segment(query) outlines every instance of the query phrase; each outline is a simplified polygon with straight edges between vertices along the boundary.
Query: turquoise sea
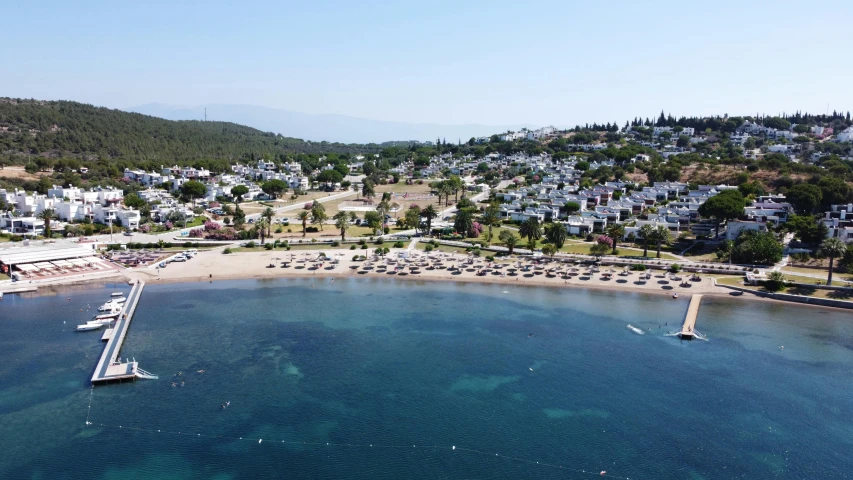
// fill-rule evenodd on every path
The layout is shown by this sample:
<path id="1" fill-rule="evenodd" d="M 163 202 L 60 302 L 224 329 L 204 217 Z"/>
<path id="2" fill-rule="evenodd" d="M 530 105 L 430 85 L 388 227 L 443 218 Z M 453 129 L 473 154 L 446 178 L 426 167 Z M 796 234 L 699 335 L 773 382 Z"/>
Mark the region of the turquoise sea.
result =
<path id="1" fill-rule="evenodd" d="M 704 298 L 696 328 L 711 340 L 684 342 L 661 334 L 681 323 L 688 300 L 623 292 L 369 279 L 314 279 L 146 285 L 122 353 L 161 378 L 91 388 L 88 382 L 103 347 L 99 333 L 71 331 L 115 290 L 129 291 L 126 285 L 64 290 L 56 294 L 24 297 L 9 294 L 0 303 L 0 479 L 248 479 L 271 478 L 350 479 L 559 479 L 596 477 L 642 479 L 853 479 L 853 317 L 850 312 L 730 298 Z M 630 323 L 648 330 L 641 336 L 625 328 Z"/>

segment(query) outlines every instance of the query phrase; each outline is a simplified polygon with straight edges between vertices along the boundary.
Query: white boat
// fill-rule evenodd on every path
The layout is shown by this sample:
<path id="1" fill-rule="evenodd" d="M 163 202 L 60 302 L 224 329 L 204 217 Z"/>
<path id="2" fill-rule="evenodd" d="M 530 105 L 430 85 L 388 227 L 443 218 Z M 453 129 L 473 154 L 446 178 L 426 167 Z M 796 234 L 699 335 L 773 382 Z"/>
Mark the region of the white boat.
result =
<path id="1" fill-rule="evenodd" d="M 100 329 L 103 325 L 102 323 L 96 322 L 88 322 L 85 324 L 76 326 L 76 331 L 87 331 Z"/>
<path id="2" fill-rule="evenodd" d="M 111 297 L 122 297 L 125 295 L 121 292 L 113 292 L 111 295 Z"/>
<path id="3" fill-rule="evenodd" d="M 115 312 L 121 309 L 121 305 L 117 303 L 109 302 L 108 302 L 97 308 L 99 312 Z"/>
<path id="4" fill-rule="evenodd" d="M 115 312 L 97 315 L 93 317 L 93 321 L 110 320 L 116 319 L 119 315 L 119 311 L 115 311 Z"/>
<path id="5" fill-rule="evenodd" d="M 125 297 L 116 297 L 118 298 L 113 298 L 107 303 L 121 304 L 125 303 L 126 299 Z"/>
<path id="6" fill-rule="evenodd" d="M 639 335 L 643 335 L 645 332 L 641 329 L 630 324 L 628 324 L 627 327 L 630 330 L 635 333 Z"/>

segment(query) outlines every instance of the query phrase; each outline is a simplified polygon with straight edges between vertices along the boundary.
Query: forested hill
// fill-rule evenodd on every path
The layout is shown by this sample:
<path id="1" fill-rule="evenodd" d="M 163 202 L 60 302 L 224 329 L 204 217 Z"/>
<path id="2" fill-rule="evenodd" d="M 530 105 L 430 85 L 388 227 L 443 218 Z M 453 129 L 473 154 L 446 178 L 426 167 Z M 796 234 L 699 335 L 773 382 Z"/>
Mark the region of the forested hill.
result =
<path id="1" fill-rule="evenodd" d="M 109 160 L 119 159 L 132 161 L 175 162 L 181 163 L 200 159 L 217 160 L 249 159 L 253 157 L 282 158 L 289 154 L 305 153 L 310 154 L 332 153 L 347 154 L 378 152 L 382 146 L 373 144 L 363 145 L 303 141 L 227 122 L 174 121 L 68 101 L 46 101 L 0 98 L 0 156 L 27 154 L 55 157 Z"/>

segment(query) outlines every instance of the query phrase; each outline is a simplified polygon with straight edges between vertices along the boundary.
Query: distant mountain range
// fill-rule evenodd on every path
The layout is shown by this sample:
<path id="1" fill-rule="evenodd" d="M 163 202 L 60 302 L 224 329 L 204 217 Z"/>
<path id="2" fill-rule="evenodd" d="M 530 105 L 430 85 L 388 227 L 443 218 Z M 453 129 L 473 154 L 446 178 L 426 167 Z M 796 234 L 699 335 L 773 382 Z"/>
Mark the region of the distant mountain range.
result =
<path id="1" fill-rule="evenodd" d="M 524 127 L 534 128 L 530 125 L 494 126 L 473 124 L 449 125 L 426 123 L 408 123 L 367 119 L 342 115 L 326 114 L 316 115 L 251 105 L 210 104 L 192 107 L 180 107 L 154 103 L 127 108 L 123 110 L 173 120 L 204 120 L 206 107 L 208 120 L 231 122 L 282 135 L 306 140 L 364 144 L 391 141 L 435 141 L 438 137 L 455 144 L 460 138 L 464 143 L 472 137 L 492 135 L 510 130 L 516 131 Z"/>

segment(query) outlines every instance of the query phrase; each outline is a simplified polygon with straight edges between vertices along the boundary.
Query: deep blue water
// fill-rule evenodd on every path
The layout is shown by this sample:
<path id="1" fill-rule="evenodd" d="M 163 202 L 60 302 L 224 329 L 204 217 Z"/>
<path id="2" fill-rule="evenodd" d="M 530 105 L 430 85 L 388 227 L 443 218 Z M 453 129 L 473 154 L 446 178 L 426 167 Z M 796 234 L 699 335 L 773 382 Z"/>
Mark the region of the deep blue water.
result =
<path id="1" fill-rule="evenodd" d="M 146 286 L 122 353 L 161 378 L 90 388 L 88 382 L 101 351 L 100 333 L 70 331 L 113 291 L 127 288 L 125 284 L 25 298 L 9 295 L 0 303 L 0 479 L 150 478 L 475 479 L 541 479 L 590 478 L 603 469 L 615 477 L 637 479 L 837 479 L 853 477 L 853 319 L 849 312 L 734 299 L 705 298 L 696 325 L 711 341 L 682 342 L 661 334 L 682 321 L 688 300 L 621 292 L 362 279 L 248 281 Z M 640 337 L 626 329 L 628 323 L 652 330 Z"/>

